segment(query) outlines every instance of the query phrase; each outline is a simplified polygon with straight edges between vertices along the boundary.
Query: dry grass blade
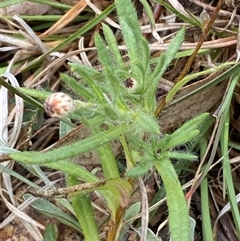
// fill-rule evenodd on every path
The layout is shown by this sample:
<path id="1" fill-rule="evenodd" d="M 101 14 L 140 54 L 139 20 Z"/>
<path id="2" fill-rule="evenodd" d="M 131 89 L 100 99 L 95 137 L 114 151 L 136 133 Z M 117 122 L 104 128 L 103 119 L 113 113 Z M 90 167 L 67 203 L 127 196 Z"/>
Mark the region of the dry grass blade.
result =
<path id="1" fill-rule="evenodd" d="M 88 5 L 96 14 L 100 14 L 102 11 L 99 9 L 103 9 L 107 7 L 111 4 L 111 1 L 97 1 L 94 3 L 93 4 L 90 0 L 86 0 L 86 1 Z M 106 22 L 111 26 L 117 29 L 121 29 L 119 25 L 120 24 L 118 24 L 111 19 L 112 18 L 107 17 L 104 21 Z"/>
<path id="2" fill-rule="evenodd" d="M 84 1 L 86 0 L 80 0 L 77 4 L 70 9 L 67 13 L 63 15 L 63 17 L 50 28 L 42 34 L 38 37 L 40 38 L 44 38 L 45 37 L 53 34 L 64 27 L 76 17 L 87 5 L 88 4 Z"/>
<path id="3" fill-rule="evenodd" d="M 227 82 L 225 81 L 215 86 L 210 88 L 209 88 L 201 92 L 174 105 L 169 106 L 171 107 L 166 106 L 166 110 L 163 110 L 158 119 L 162 131 L 167 133 L 186 121 L 201 113 L 206 112 L 213 111 L 218 105 L 221 101 L 226 89 Z M 209 77 L 196 83 L 194 83 L 183 88 L 177 93 L 174 99 L 176 100 L 193 91 L 196 90 L 205 84 L 209 82 Z M 181 110 L 185 110 L 184 112 Z M 214 96 L 213 94 L 214 91 Z"/>
<path id="4" fill-rule="evenodd" d="M 17 38 L 9 36 L 4 34 L 0 34 L 0 38 L 2 43 L 4 43 L 16 46 L 14 49 L 19 49 L 17 48 L 26 49 L 30 49 L 33 45 L 34 44 L 24 41 L 26 40 L 21 40 Z"/>
<path id="5" fill-rule="evenodd" d="M 15 218 L 15 216 L 19 217 L 19 218 L 24 220 L 28 222 L 33 224 L 34 226 L 39 227 L 39 228 L 44 230 L 45 228 L 45 226 L 37 222 L 29 216 L 20 210 L 21 207 L 16 208 L 16 207 L 11 204 L 4 196 L 4 195 L 1 194 L 1 196 L 5 204 L 12 213 L 10 218 L 9 216 L 9 219 L 5 219 L 0 225 L 0 228 L 2 228 L 9 222 Z M 21 206 L 23 206 L 22 204 Z"/>
<path id="6" fill-rule="evenodd" d="M 235 36 L 230 36 L 232 37 L 228 37 L 214 40 L 208 41 L 203 42 L 202 47 L 204 49 L 216 49 L 225 47 L 229 47 L 234 46 L 237 42 L 237 37 Z M 166 43 L 161 45 L 154 44 L 150 44 L 150 49 L 153 50 L 166 50 L 170 44 Z M 180 49 L 183 50 L 195 49 L 197 47 L 197 43 L 183 43 Z"/>
<path id="7" fill-rule="evenodd" d="M 220 0 L 215 10 L 213 15 L 206 25 L 203 29 L 203 33 L 200 38 L 194 51 L 190 57 L 189 58 L 186 64 L 183 69 L 180 73 L 180 75 L 176 78 L 175 83 L 175 84 L 182 80 L 183 78 L 187 73 L 187 72 L 190 68 L 198 52 L 202 45 L 212 26 L 223 3 L 223 0 Z M 162 98 L 155 112 L 155 115 L 158 117 L 165 106 L 166 105 L 165 98 Z M 174 4 L 177 2 L 173 1 Z"/>
<path id="8" fill-rule="evenodd" d="M 140 241 L 146 241 L 147 239 L 147 235 L 149 219 L 149 214 L 148 207 L 149 207 L 148 203 L 148 199 L 145 185 L 141 177 L 138 179 L 139 183 L 140 190 L 141 196 L 141 203 L 142 205 L 141 210 L 142 214 L 141 219 L 141 236 Z"/>
<path id="9" fill-rule="evenodd" d="M 26 39 L 29 39 L 30 41 L 35 43 L 43 53 L 46 53 L 47 52 L 47 48 L 45 46 L 35 33 L 19 16 L 16 15 L 12 18 L 15 20 L 24 28 L 27 33 L 26 35 L 23 31 L 20 31 L 24 37 L 25 34 Z"/>

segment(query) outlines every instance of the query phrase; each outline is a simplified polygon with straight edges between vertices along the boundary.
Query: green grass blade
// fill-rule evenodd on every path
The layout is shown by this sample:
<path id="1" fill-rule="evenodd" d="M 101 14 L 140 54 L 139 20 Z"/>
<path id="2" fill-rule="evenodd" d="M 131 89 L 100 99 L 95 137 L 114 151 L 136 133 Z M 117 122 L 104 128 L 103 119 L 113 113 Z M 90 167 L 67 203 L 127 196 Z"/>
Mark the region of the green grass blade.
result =
<path id="1" fill-rule="evenodd" d="M 17 95 L 26 101 L 34 106 L 38 107 L 40 109 L 44 109 L 42 104 L 40 103 L 34 99 L 24 94 L 16 88 L 7 82 L 0 76 L 0 85 L 4 86 L 6 88 L 13 93 Z"/>
<path id="2" fill-rule="evenodd" d="M 207 75 L 216 71 L 223 70 L 221 69 L 228 68 L 232 65 L 236 63 L 234 62 L 227 62 L 215 67 L 216 68 L 212 68 L 199 72 L 186 76 L 180 81 L 174 85 L 172 89 L 169 92 L 166 97 L 166 103 L 167 103 L 171 102 L 174 97 L 179 90 L 185 85 L 192 80 L 197 78 L 202 75 Z"/>
<path id="3" fill-rule="evenodd" d="M 175 14 L 177 15 L 175 16 L 177 16 L 183 20 L 183 22 L 189 23 L 191 25 L 197 26 L 201 27 L 201 24 L 198 20 L 197 22 L 197 18 L 192 16 L 191 14 L 190 16 L 191 18 L 186 17 L 185 15 L 181 13 L 176 9 L 168 3 L 164 2 L 166 1 L 160 0 L 154 0 L 163 6 L 171 12 Z"/>
<path id="4" fill-rule="evenodd" d="M 94 27 L 107 17 L 114 9 L 116 7 L 112 4 L 100 14 L 92 20 L 90 21 L 80 29 L 76 32 L 70 36 L 64 41 L 52 49 L 50 50 L 39 58 L 39 61 L 42 61 L 43 58 L 44 60 L 47 55 L 48 57 L 50 53 L 57 51 L 62 48 L 73 42 L 75 40 Z"/>
<path id="5" fill-rule="evenodd" d="M 212 87 L 223 81 L 224 81 L 229 78 L 229 77 L 238 73 L 239 72 L 240 64 L 240 63 L 236 63 L 236 64 L 225 71 L 212 80 L 208 82 L 196 90 L 193 91 L 177 99 L 172 101 L 168 106 L 169 108 L 174 105 L 181 102 L 182 101 L 193 96 L 197 93 L 201 93 L 200 92 Z"/>
<path id="6" fill-rule="evenodd" d="M 235 189 L 233 181 L 232 173 L 229 156 L 228 151 L 229 128 L 229 121 L 230 115 L 229 108 L 228 110 L 224 116 L 225 118 L 226 116 L 225 121 L 220 141 L 221 145 L 221 148 L 223 156 L 223 176 L 226 184 L 228 195 L 229 200 L 231 208 L 233 218 L 234 222 L 237 232 L 238 238 L 240 238 L 240 215 L 238 205 L 236 198 Z M 238 75 L 236 79 L 239 79 Z"/>
<path id="7" fill-rule="evenodd" d="M 24 183 L 25 183 L 31 187 L 38 189 L 39 187 L 39 186 L 29 180 L 18 173 L 8 168 L 3 166 L 4 165 L 0 165 L 0 170 L 1 174 L 3 172 L 8 174 L 16 178 L 20 181 Z"/>
<path id="8" fill-rule="evenodd" d="M 209 213 L 210 208 L 209 204 L 208 185 L 208 179 L 206 176 L 201 183 L 200 189 L 201 193 L 201 206 L 202 220 L 203 240 L 206 241 L 213 241 L 212 227 L 211 223 L 210 212 Z M 201 143 L 200 154 L 200 158 L 203 158 L 204 155 L 206 150 L 207 150 L 207 141 L 206 139 Z"/>

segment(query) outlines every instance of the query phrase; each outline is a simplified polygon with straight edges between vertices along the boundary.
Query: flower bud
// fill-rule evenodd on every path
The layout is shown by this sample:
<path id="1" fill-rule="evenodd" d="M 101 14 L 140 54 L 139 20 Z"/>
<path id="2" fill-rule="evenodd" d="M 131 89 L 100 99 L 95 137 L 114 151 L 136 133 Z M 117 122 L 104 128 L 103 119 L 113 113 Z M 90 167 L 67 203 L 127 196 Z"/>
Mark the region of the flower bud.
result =
<path id="1" fill-rule="evenodd" d="M 138 84 L 136 80 L 135 79 L 131 77 L 132 78 L 127 78 L 124 82 L 124 84 L 126 88 L 129 92 L 133 92 L 138 88 Z"/>
<path id="2" fill-rule="evenodd" d="M 62 118 L 67 116 L 75 110 L 75 106 L 74 101 L 70 96 L 64 93 L 60 92 L 57 92 L 52 94 L 46 99 L 44 104 L 46 113 L 50 116 L 53 117 Z"/>

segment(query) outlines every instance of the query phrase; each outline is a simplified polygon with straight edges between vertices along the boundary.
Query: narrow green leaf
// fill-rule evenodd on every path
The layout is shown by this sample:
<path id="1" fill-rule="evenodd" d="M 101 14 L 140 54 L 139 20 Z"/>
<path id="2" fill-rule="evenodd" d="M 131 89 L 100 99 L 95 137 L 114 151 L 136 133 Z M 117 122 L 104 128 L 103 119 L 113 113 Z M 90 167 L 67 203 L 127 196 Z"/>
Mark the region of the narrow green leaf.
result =
<path id="1" fill-rule="evenodd" d="M 115 37 L 112 31 L 106 24 L 102 24 L 104 35 L 108 45 L 109 49 L 111 52 L 117 66 L 117 68 L 122 69 L 124 69 L 126 66 L 119 51 L 117 42 Z"/>
<path id="2" fill-rule="evenodd" d="M 103 40 L 98 33 L 94 37 L 94 41 L 97 49 L 100 62 L 102 63 L 103 69 L 104 71 L 107 68 L 112 70 L 113 72 L 116 67 L 113 61 L 112 57 L 113 57 L 110 52 Z"/>
<path id="3" fill-rule="evenodd" d="M 25 95 L 33 97 L 44 100 L 51 94 L 50 92 L 43 90 L 32 89 L 24 87 L 20 87 L 19 89 L 21 93 L 25 94 Z"/>
<path id="4" fill-rule="evenodd" d="M 203 113 L 186 122 L 179 128 L 173 133 L 171 135 L 172 138 L 175 138 L 179 136 L 183 136 L 190 132 L 195 130 L 199 128 L 209 117 L 210 116 L 209 113 Z"/>
<path id="5" fill-rule="evenodd" d="M 194 241 L 195 232 L 196 222 L 192 217 L 189 217 L 190 223 L 190 234 L 189 241 Z M 206 239 L 209 241 L 212 239 Z M 211 224 L 209 227 L 211 228 Z M 171 238 L 170 241 L 172 241 Z"/>
<path id="6" fill-rule="evenodd" d="M 90 172 L 85 168 L 83 166 L 79 165 L 76 164 L 71 161 L 65 160 L 62 160 L 54 162 L 44 164 L 44 166 L 57 170 L 60 170 L 66 173 L 74 175 L 87 182 L 91 182 L 98 181 L 99 179 L 98 177 Z"/>
<path id="7" fill-rule="evenodd" d="M 143 130 L 149 133 L 155 134 L 159 134 L 160 132 L 159 126 L 155 117 L 156 116 L 152 116 L 143 112 L 138 111 L 137 115 L 135 119 L 135 123 Z"/>
<path id="8" fill-rule="evenodd" d="M 194 220 L 192 217 L 189 217 L 190 221 L 190 236 L 189 240 L 192 241 L 194 241 L 195 232 L 196 224 L 195 218 Z"/>
<path id="9" fill-rule="evenodd" d="M 190 131 L 192 132 L 188 132 L 188 135 L 185 131 L 181 136 L 173 136 L 175 137 L 170 136 L 170 140 L 164 145 L 164 149 L 167 150 L 173 147 L 177 146 L 182 145 L 190 141 L 194 138 L 198 136 L 200 133 L 201 132 L 197 129 L 195 130 Z"/>
<path id="10" fill-rule="evenodd" d="M 148 43 L 144 37 L 143 37 L 140 39 L 138 40 L 141 41 L 142 49 L 143 53 L 142 51 L 143 59 L 142 64 L 145 71 L 145 73 L 147 69 L 149 68 L 150 54 L 149 44 Z M 144 76 L 147 78 L 148 78 L 148 76 Z"/>
<path id="11" fill-rule="evenodd" d="M 71 198 L 72 204 L 76 213 L 76 215 L 78 219 L 81 226 L 82 231 L 83 229 L 84 239 L 86 241 L 100 241 L 96 224 L 90 198 L 88 195 L 81 194 L 81 195 L 74 196 Z"/>
<path id="12" fill-rule="evenodd" d="M 144 70 L 149 60 L 147 51 L 148 47 L 145 40 L 142 40 L 142 34 L 139 25 L 137 14 L 131 0 L 116 0 L 115 3 L 118 15 L 122 33 L 123 33 L 124 42 L 127 47 L 128 54 L 130 61 L 131 70 L 134 78 L 137 79 L 137 70 L 135 65 L 133 64 L 138 61 L 139 61 L 143 67 Z"/>
<path id="13" fill-rule="evenodd" d="M 141 204 L 141 202 L 137 202 L 133 204 L 126 210 L 128 211 L 126 211 L 124 216 L 124 220 L 125 222 L 129 221 L 130 221 L 130 222 L 127 224 L 131 225 L 134 221 L 134 219 L 133 220 L 132 217 L 133 218 L 140 212 Z M 132 220 L 131 222 L 130 219 L 131 221 L 131 218 Z"/>
<path id="14" fill-rule="evenodd" d="M 123 125 L 119 125 L 111 128 L 106 131 L 100 132 L 90 137 L 83 140 L 77 141 L 70 145 L 64 146 L 54 150 L 43 153 L 40 155 L 36 152 L 25 152 L 9 154 L 11 158 L 17 161 L 25 163 L 30 163 L 34 164 L 43 165 L 47 163 L 51 163 L 66 159 L 85 153 L 103 145 L 117 138 L 121 135 L 125 133 L 129 130 L 129 126 Z"/>
<path id="15" fill-rule="evenodd" d="M 163 57 L 161 56 L 160 55 L 159 61 L 148 82 L 148 88 L 146 94 L 145 100 L 145 105 L 149 110 L 154 111 L 155 109 L 155 104 L 153 107 L 153 100 L 155 100 L 155 95 L 157 87 L 159 83 L 159 81 L 169 65 L 174 58 L 176 54 L 179 50 L 184 40 L 185 34 L 185 28 L 182 28 L 177 34 L 176 36 L 171 42 Z"/>
<path id="16" fill-rule="evenodd" d="M 167 159 L 162 160 L 160 159 L 154 163 L 155 166 L 163 181 L 165 188 L 167 197 L 167 201 L 169 216 L 168 215 L 169 222 L 169 226 L 171 238 L 172 241 L 178 241 L 189 240 L 190 234 L 189 214 L 186 201 L 179 181 L 176 173 L 171 162 Z"/>
<path id="17" fill-rule="evenodd" d="M 137 60 L 141 62 L 143 60 L 141 43 L 138 41 L 140 40 L 142 36 L 140 28 L 136 11 L 131 1 L 129 0 L 116 0 L 115 3 L 116 8 L 119 19 L 120 24 L 124 39 L 125 43 L 127 47 L 129 57 L 132 63 L 133 62 Z"/>
<path id="18" fill-rule="evenodd" d="M 224 183 L 226 186 L 229 200 L 231 208 L 233 218 L 237 233 L 238 239 L 240 238 L 240 221 L 239 223 L 240 218 L 240 214 L 237 201 L 236 198 L 235 186 L 232 173 L 232 169 L 229 156 L 229 150 L 228 145 L 229 135 L 230 109 L 229 107 L 221 118 L 222 119 L 223 117 L 224 124 L 222 132 L 220 141 L 222 154 L 223 156 L 223 162 L 222 160 L 223 169 Z M 233 85 L 234 84 L 235 85 L 239 79 L 239 75 L 235 76 L 231 84 Z M 229 105 L 230 107 L 230 103 L 229 101 Z"/>
<path id="19" fill-rule="evenodd" d="M 70 64 L 72 72 L 77 72 L 84 80 L 86 82 L 93 92 L 92 95 L 94 95 L 94 98 L 100 102 L 98 103 L 106 103 L 106 100 L 100 88 L 96 85 L 93 73 L 90 72 L 88 67 L 87 69 L 86 66 L 80 64 L 72 63 Z M 91 101 L 93 101 L 92 99 Z"/>
<path id="20" fill-rule="evenodd" d="M 163 64 L 160 72 L 158 72 L 158 69 L 155 70 L 154 69 L 152 82 L 155 87 L 157 82 L 158 83 L 161 77 L 166 70 L 169 65 L 179 50 L 184 40 L 185 36 L 185 28 L 182 28 L 176 35 L 174 39 L 171 42 L 168 48 L 164 54 L 165 55 Z"/>
<path id="21" fill-rule="evenodd" d="M 62 138 L 72 131 L 73 129 L 73 127 L 69 125 L 62 121 L 60 121 L 59 136 L 61 138 Z M 70 122 L 70 119 L 69 120 Z"/>
<path id="22" fill-rule="evenodd" d="M 213 233 L 210 214 L 209 196 L 209 192 L 208 177 L 206 176 L 202 181 L 200 187 L 201 205 L 202 221 L 202 225 L 203 241 L 213 241 Z M 200 151 L 200 159 L 201 161 L 206 152 L 208 144 L 207 138 L 204 138 L 202 144 L 201 142 Z M 206 169 L 204 165 L 202 169 Z"/>
<path id="23" fill-rule="evenodd" d="M 126 176 L 130 178 L 136 178 L 141 176 L 148 172 L 151 168 L 152 166 L 152 162 L 145 162 L 143 161 L 141 162 L 135 167 L 128 171 L 127 170 Z"/>
<path id="24" fill-rule="evenodd" d="M 97 149 L 99 157 L 100 161 L 101 159 L 101 164 L 103 171 L 105 179 L 118 178 L 120 177 L 120 175 L 118 171 L 117 164 L 113 151 L 109 143 L 107 143 Z"/>
<path id="25" fill-rule="evenodd" d="M 119 94 L 120 82 L 118 79 L 118 75 L 116 75 L 115 69 L 117 69 L 116 63 L 114 63 L 114 59 L 113 55 L 112 55 L 101 37 L 97 34 L 94 39 L 95 40 L 95 44 L 98 51 L 98 53 L 99 59 L 102 64 L 104 77 L 105 77 L 105 85 L 102 87 L 105 88 L 105 93 L 110 93 L 112 101 L 115 102 L 118 97 L 119 99 Z"/>
<path id="26" fill-rule="evenodd" d="M 87 101 L 92 100 L 94 99 L 94 95 L 84 86 L 80 85 L 75 79 L 71 77 L 66 74 L 61 74 L 61 78 L 74 92 L 78 94 L 78 96 L 82 97 L 83 98 Z"/>
<path id="27" fill-rule="evenodd" d="M 65 212 L 64 212 L 58 207 L 46 200 L 42 198 L 37 198 L 37 200 L 32 203 L 31 206 L 32 207 L 40 212 L 45 214 L 45 215 L 53 218 L 57 220 L 62 223 L 66 224 L 68 226 L 73 228 L 78 231 L 81 231 L 79 227 L 79 225 L 76 219 L 75 219 Z M 26 200 L 31 197 L 33 196 L 29 194 L 24 194 L 24 199 Z"/>
<path id="28" fill-rule="evenodd" d="M 159 241 L 159 237 L 149 228 L 147 230 L 147 235 L 146 240 L 149 241 Z M 139 237 L 143 236 L 141 235 L 142 231 L 142 230 L 141 226 L 138 230 Z"/>
<path id="29" fill-rule="evenodd" d="M 199 158 L 195 155 L 188 153 L 182 153 L 178 151 L 169 151 L 171 152 L 167 152 L 166 156 L 169 158 L 173 158 L 179 160 L 188 160 L 193 161 L 198 159 Z"/>
<path id="30" fill-rule="evenodd" d="M 51 223 L 49 224 L 48 224 L 45 230 L 43 238 L 43 241 L 57 241 L 57 232 L 58 234 L 57 226 L 55 224 Z"/>
<path id="31" fill-rule="evenodd" d="M 130 228 L 135 220 L 135 218 L 139 213 L 140 212 L 141 204 L 140 202 L 136 202 L 129 207 L 125 213 L 124 218 L 124 223 L 122 227 L 121 228 L 117 241 L 121 241 L 124 240 L 124 237 L 128 232 L 129 234 Z"/>
<path id="32" fill-rule="evenodd" d="M 200 132 L 199 130 L 200 126 L 204 124 L 205 121 L 210 118 L 209 113 L 204 113 L 200 115 L 199 115 L 185 123 L 183 125 L 170 135 L 165 135 L 158 145 L 160 149 L 168 150 L 169 149 L 175 146 L 181 145 L 186 143 L 190 141 L 194 138 L 198 136 Z"/>
<path id="33" fill-rule="evenodd" d="M 94 215 L 93 209 L 91 204 L 91 200 L 88 194 L 78 194 L 80 195 L 75 195 L 71 197 L 71 201 L 77 218 L 79 222 L 84 235 L 84 239 L 87 241 L 91 241 L 93 240 L 100 241 L 99 234 L 98 236 L 98 231 Z M 67 179 L 68 186 L 72 186 L 78 184 L 79 181 L 78 181 L 77 177 L 73 175 L 69 175 Z"/>
<path id="34" fill-rule="evenodd" d="M 15 4 L 12 0 L 8 0 L 10 1 L 3 1 L 5 2 L 1 1 L 0 9 L 3 8 L 8 7 Z M 17 3 L 25 2 L 25 0 L 18 0 Z"/>
<path id="35" fill-rule="evenodd" d="M 3 166 L 4 165 L 0 165 L 0 173 L 5 172 L 3 173 L 8 173 L 10 175 L 14 177 L 18 180 L 24 183 L 25 183 L 31 187 L 36 188 L 36 189 L 39 188 L 38 185 L 37 185 L 23 176 L 16 172 L 11 169 L 8 168 Z"/>

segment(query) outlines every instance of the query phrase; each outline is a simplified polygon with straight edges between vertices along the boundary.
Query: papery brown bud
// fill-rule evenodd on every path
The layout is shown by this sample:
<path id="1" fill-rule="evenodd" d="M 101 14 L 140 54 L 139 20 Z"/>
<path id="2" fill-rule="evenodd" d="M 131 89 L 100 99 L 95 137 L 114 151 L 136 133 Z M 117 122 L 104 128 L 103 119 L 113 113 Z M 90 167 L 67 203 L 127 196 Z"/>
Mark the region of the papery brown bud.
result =
<path id="1" fill-rule="evenodd" d="M 53 117 L 62 118 L 67 116 L 75 110 L 75 106 L 74 101 L 70 96 L 64 93 L 60 92 L 57 92 L 52 94 L 46 99 L 44 104 L 46 113 L 50 116 Z"/>

